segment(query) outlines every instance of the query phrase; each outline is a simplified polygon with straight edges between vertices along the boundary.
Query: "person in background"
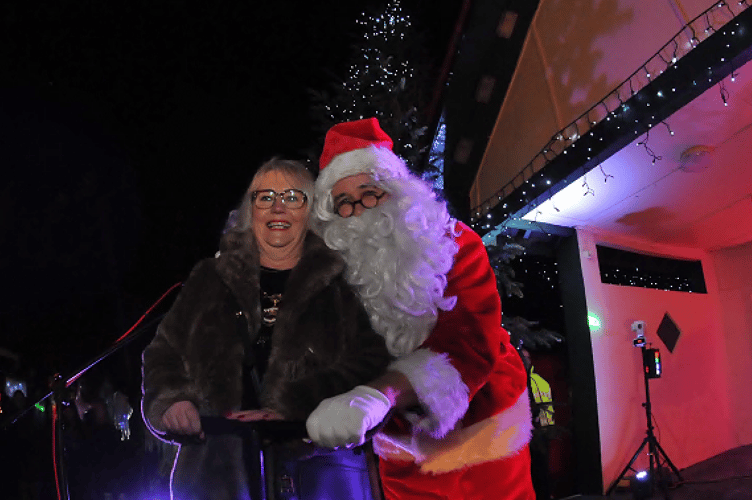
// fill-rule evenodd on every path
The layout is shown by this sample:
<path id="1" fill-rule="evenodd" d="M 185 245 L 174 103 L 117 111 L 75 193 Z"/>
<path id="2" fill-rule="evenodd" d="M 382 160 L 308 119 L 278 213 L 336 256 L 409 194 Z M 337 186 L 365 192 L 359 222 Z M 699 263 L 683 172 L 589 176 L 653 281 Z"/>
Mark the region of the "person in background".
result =
<path id="1" fill-rule="evenodd" d="M 308 434 L 314 441 L 329 447 L 362 443 L 366 431 L 376 425 L 388 411 L 396 411 L 394 419 L 373 438 L 386 499 L 455 499 L 534 500 L 528 445 L 532 427 L 524 366 L 501 324 L 501 306 L 495 278 L 481 239 L 466 224 L 450 219 L 445 204 L 438 200 L 428 184 L 409 173 L 405 163 L 391 151 L 392 141 L 374 118 L 334 125 L 326 135 L 316 187 L 313 226 L 329 247 L 340 253 L 347 263 L 346 278 L 358 292 L 377 332 L 383 336 L 395 360 L 384 374 L 365 385 L 379 392 L 373 404 L 362 404 L 361 391 L 351 391 L 323 401 L 307 419 Z"/>
<path id="2" fill-rule="evenodd" d="M 143 413 L 148 426 L 157 436 L 180 435 L 196 437 L 181 444 L 172 473 L 172 495 L 179 500 L 199 499 L 246 500 L 257 478 L 248 473 L 248 442 L 231 435 L 205 435 L 200 416 L 228 416 L 239 420 L 280 419 L 304 421 L 323 399 L 351 390 L 383 373 L 390 359 L 384 339 L 372 330 L 366 311 L 344 277 L 344 260 L 307 229 L 313 194 L 313 178 L 303 165 L 297 162 L 275 158 L 258 168 L 239 208 L 231 214 L 216 257 L 199 261 L 143 354 Z"/>
<path id="3" fill-rule="evenodd" d="M 528 384 L 533 411 L 533 420 L 536 427 L 554 426 L 554 411 L 552 395 L 550 385 L 545 379 L 535 372 L 530 353 L 526 348 L 522 347 L 519 350 L 528 374 Z"/>
<path id="4" fill-rule="evenodd" d="M 549 468 L 550 443 L 549 432 L 554 424 L 554 411 L 552 395 L 550 385 L 545 379 L 535 372 L 530 353 L 525 347 L 520 347 L 519 352 L 528 375 L 529 396 L 532 408 L 533 432 L 530 445 L 531 461 L 531 474 L 536 495 L 538 500 L 548 500 L 552 498 Z"/>

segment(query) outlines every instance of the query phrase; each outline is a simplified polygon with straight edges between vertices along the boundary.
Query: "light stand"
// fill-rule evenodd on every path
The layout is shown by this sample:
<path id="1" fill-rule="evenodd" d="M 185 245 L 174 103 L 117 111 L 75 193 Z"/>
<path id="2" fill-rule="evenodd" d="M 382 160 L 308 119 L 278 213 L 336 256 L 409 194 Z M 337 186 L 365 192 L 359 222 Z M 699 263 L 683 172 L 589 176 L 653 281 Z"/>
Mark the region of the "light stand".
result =
<path id="1" fill-rule="evenodd" d="M 649 365 L 652 356 L 648 355 L 657 351 L 652 349 L 646 349 L 644 337 L 638 336 L 633 345 L 641 347 L 643 360 L 643 371 L 645 387 L 646 399 L 642 406 L 645 407 L 647 428 L 646 436 L 629 462 L 606 492 L 608 497 L 629 470 L 634 470 L 632 466 L 647 444 L 648 448 L 649 464 L 649 475 L 647 479 L 653 487 L 657 483 L 663 490 L 664 498 L 668 499 L 668 493 L 661 466 L 661 457 L 680 481 L 683 481 L 679 471 L 674 465 L 655 437 L 652 419 L 652 411 L 649 387 L 649 379 L 661 375 L 655 375 L 654 367 Z"/>

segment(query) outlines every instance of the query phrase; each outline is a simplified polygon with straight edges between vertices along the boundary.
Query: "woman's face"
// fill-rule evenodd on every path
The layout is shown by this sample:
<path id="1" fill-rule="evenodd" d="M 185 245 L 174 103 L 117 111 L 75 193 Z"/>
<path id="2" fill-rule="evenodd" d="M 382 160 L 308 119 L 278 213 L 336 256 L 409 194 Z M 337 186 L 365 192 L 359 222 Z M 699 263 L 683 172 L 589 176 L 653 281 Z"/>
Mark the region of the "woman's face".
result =
<path id="1" fill-rule="evenodd" d="M 283 203 L 281 196 L 276 196 L 271 207 L 260 209 L 254 204 L 252 211 L 252 229 L 259 245 L 261 265 L 276 269 L 290 269 L 297 263 L 302 253 L 303 243 L 308 225 L 308 211 L 309 199 L 301 208 L 291 208 Z M 295 177 L 279 171 L 268 171 L 253 181 L 250 191 L 273 190 L 276 194 L 291 189 L 301 190 L 302 183 Z"/>

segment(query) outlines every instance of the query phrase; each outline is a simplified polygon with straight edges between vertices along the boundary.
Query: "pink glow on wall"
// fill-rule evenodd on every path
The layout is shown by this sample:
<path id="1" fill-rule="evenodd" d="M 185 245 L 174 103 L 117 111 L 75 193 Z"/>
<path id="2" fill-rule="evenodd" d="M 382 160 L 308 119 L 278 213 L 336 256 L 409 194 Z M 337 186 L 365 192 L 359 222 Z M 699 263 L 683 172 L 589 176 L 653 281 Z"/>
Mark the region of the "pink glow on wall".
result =
<path id="1" fill-rule="evenodd" d="M 647 424 L 643 403 L 645 399 L 642 352 L 633 346 L 634 334 L 631 328 L 633 321 L 646 321 L 646 340 L 652 347 L 661 349 L 663 372 L 661 378 L 650 381 L 651 399 L 659 442 L 676 466 L 680 469 L 735 446 L 732 429 L 735 425 L 730 409 L 731 399 L 726 367 L 728 354 L 725 349 L 721 309 L 711 257 L 703 251 L 668 247 L 579 230 L 578 235 L 581 252 L 591 251 L 592 258 L 582 260 L 588 310 L 598 314 L 602 321 L 601 329 L 591 335 L 597 395 L 604 485 L 606 490 L 630 460 L 645 436 Z M 603 243 L 649 254 L 702 260 L 708 291 L 706 295 L 602 284 L 595 251 L 595 243 Z M 681 337 L 673 353 L 667 351 L 656 334 L 657 327 L 667 311 L 682 330 Z M 645 454 L 635 462 L 635 468 L 646 468 L 647 459 Z"/>

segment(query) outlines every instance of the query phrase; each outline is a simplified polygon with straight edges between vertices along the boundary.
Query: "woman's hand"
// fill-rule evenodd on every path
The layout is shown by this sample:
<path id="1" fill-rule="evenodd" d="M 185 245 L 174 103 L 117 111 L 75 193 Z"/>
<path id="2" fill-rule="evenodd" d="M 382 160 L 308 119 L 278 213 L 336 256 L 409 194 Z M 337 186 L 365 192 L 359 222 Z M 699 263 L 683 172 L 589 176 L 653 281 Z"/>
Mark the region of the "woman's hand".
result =
<path id="1" fill-rule="evenodd" d="M 248 410 L 232 412 L 224 416 L 226 418 L 246 422 L 266 420 L 284 420 L 283 416 L 270 409 L 257 409 L 253 410 Z"/>
<path id="2" fill-rule="evenodd" d="M 180 401 L 171 405 L 165 412 L 162 417 L 161 422 L 166 431 L 171 433 L 185 435 L 197 435 L 200 439 L 204 439 L 205 435 L 201 427 L 201 423 L 199 413 L 195 405 L 189 401 Z"/>

